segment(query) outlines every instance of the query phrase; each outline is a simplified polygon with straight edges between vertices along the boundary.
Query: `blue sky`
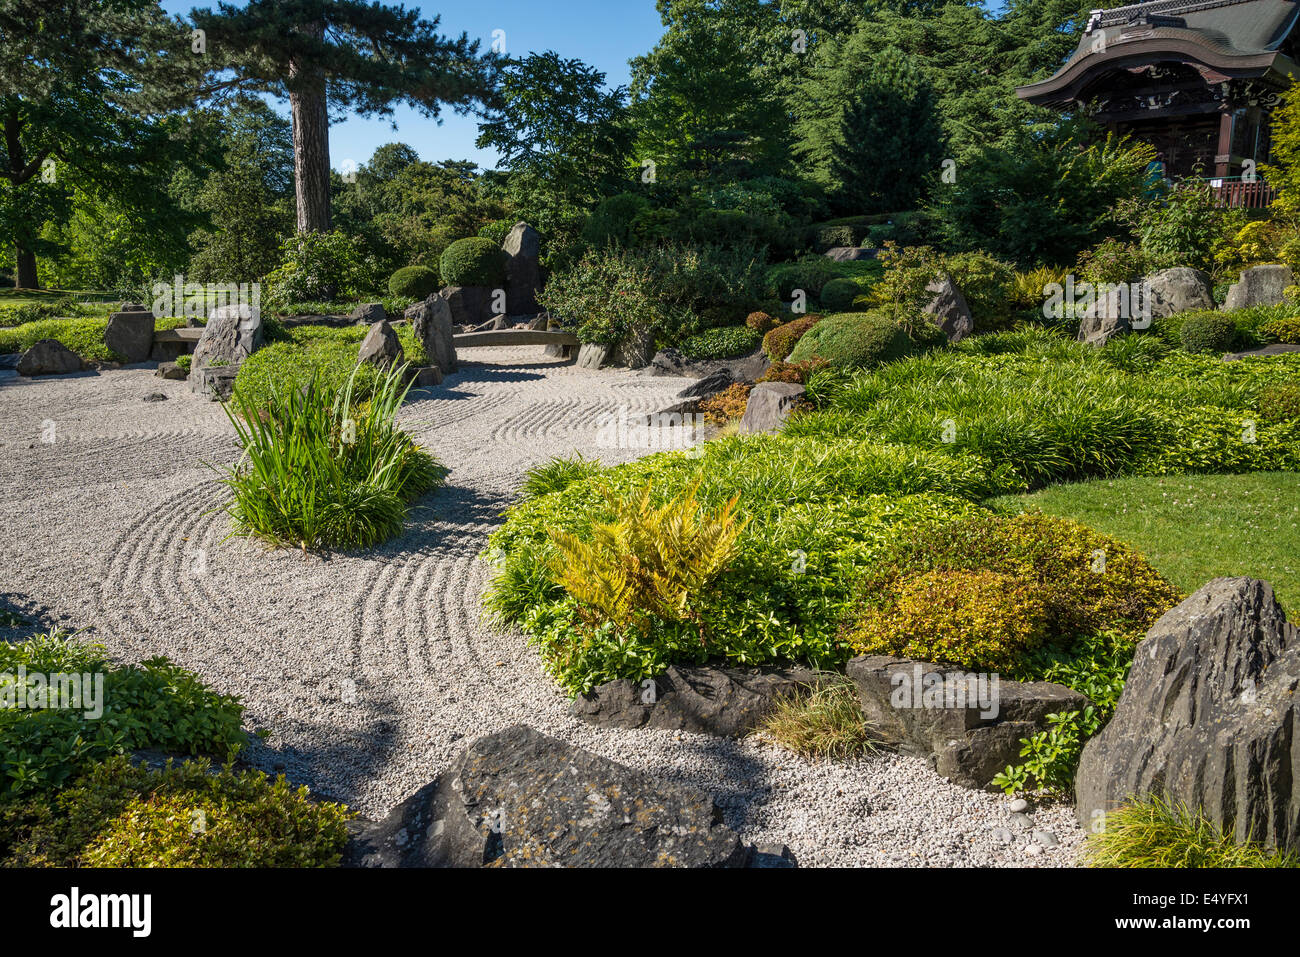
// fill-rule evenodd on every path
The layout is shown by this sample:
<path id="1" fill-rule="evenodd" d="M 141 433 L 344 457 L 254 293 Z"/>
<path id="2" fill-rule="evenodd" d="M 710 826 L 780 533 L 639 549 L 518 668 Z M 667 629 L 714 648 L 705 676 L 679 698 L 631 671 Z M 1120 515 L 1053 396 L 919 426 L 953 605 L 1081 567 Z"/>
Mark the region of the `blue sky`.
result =
<path id="1" fill-rule="evenodd" d="M 611 86 L 628 82 L 628 59 L 650 50 L 663 31 L 654 0 L 445 0 L 439 3 L 415 4 L 426 19 L 441 14 L 440 33 L 454 35 L 464 32 L 490 47 L 494 30 L 505 30 L 506 53 L 513 56 L 553 49 L 565 57 L 578 58 L 606 73 Z M 354 116 L 331 127 L 331 163 L 337 170 L 347 159 L 362 165 L 379 145 L 399 140 L 415 148 L 424 160 L 469 159 L 489 168 L 495 163 L 495 154 L 474 147 L 478 127 L 473 117 L 462 117 L 445 110 L 440 125 L 400 106 L 391 119 L 362 119 Z M 217 7 L 217 1 L 163 0 L 162 5 L 169 13 L 187 14 L 193 7 Z M 281 111 L 287 116 L 287 103 Z"/>

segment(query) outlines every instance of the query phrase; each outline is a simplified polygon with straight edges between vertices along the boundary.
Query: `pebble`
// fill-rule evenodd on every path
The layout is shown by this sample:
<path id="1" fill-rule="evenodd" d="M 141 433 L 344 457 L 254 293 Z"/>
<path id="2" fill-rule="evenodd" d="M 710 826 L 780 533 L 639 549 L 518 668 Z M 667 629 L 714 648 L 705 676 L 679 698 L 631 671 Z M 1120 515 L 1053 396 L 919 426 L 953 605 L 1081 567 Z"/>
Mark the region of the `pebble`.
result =
<path id="1" fill-rule="evenodd" d="M 1011 814 L 1011 821 L 1017 828 L 1024 829 L 1028 829 L 1033 825 L 1033 820 L 1029 815 L 1021 813 Z"/>
<path id="2" fill-rule="evenodd" d="M 1042 830 L 1037 830 L 1033 832 L 1032 837 L 1035 842 L 1045 847 L 1052 847 L 1057 846 L 1059 842 L 1055 834 L 1050 831 Z"/>
<path id="3" fill-rule="evenodd" d="M 1023 813 L 1027 810 L 1029 806 L 1027 801 L 1021 797 L 1010 802 L 1009 807 L 1009 811 L 1014 814 Z"/>
<path id="4" fill-rule="evenodd" d="M 1044 848 L 1040 845 L 1036 844 L 1030 844 L 1025 847 L 1024 852 L 1026 856 L 1036 856 L 1041 854 L 1044 852 Z"/>
<path id="5" fill-rule="evenodd" d="M 993 838 L 1003 844 L 1011 844 L 1014 838 L 1012 832 L 1006 828 L 995 828 L 992 832 Z"/>

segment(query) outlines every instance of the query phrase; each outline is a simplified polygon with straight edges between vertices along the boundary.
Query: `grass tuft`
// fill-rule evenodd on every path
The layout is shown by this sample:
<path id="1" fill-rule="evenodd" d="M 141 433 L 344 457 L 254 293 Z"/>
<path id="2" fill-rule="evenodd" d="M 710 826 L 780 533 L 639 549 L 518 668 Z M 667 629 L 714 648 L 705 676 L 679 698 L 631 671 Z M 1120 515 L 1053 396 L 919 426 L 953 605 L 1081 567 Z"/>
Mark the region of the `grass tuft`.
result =
<path id="1" fill-rule="evenodd" d="M 766 736 L 785 748 L 807 758 L 845 760 L 879 750 L 865 723 L 854 684 L 838 676 L 820 685 L 780 699 L 762 729 Z"/>

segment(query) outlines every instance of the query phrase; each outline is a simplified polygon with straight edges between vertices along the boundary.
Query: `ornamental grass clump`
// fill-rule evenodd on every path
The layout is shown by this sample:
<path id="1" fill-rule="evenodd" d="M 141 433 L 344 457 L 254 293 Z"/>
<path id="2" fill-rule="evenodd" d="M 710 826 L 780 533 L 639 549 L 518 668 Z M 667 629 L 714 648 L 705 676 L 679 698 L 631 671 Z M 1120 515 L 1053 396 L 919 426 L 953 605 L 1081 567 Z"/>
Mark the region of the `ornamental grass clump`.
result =
<path id="1" fill-rule="evenodd" d="M 236 390 L 229 415 L 244 453 L 236 466 L 224 470 L 233 497 L 226 508 L 238 534 L 256 537 L 275 545 L 304 548 L 367 548 L 401 532 L 409 503 L 441 483 L 447 471 L 395 425 L 395 417 L 408 389 L 404 366 L 387 372 L 364 403 L 354 402 L 355 371 L 338 390 L 327 390 L 315 376 L 300 390 L 280 395 L 274 388 L 266 404 L 256 404 Z"/>

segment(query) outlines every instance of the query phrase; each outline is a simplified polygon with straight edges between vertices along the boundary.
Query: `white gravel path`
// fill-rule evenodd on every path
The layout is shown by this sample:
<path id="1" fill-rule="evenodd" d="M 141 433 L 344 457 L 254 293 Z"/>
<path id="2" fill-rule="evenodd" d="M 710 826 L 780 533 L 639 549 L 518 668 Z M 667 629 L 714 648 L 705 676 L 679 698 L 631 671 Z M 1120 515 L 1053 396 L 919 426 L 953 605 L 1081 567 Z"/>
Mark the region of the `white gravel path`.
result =
<path id="1" fill-rule="evenodd" d="M 401 538 L 366 553 L 321 559 L 229 541 L 215 474 L 201 462 L 228 463 L 236 457 L 233 432 L 220 407 L 143 368 L 31 380 L 0 370 L 0 592 L 18 596 L 49 622 L 83 628 L 123 661 L 165 654 L 246 703 L 248 725 L 273 731 L 248 759 L 377 818 L 445 768 L 470 738 L 521 722 L 662 778 L 699 786 L 720 798 L 730 823 L 752 842 L 788 844 L 802 865 L 1072 865 L 1082 836 L 1068 806 L 1043 805 L 1031 827 L 1055 833 L 1059 846 L 1035 852 L 1008 812 L 1006 798 L 948 785 L 917 759 L 885 754 L 846 765 L 811 763 L 756 739 L 735 742 L 674 732 L 602 730 L 575 721 L 520 633 L 494 630 L 480 620 L 479 598 L 489 571 L 477 556 L 529 465 L 575 451 L 613 463 L 639 453 L 597 448 L 598 415 L 622 406 L 645 412 L 663 406 L 685 380 L 583 370 L 546 361 L 537 347 L 463 352 L 467 364 L 439 388 L 418 392 L 402 413 L 403 425 L 452 469 L 447 486 L 421 501 Z M 167 401 L 142 401 L 156 391 Z"/>

